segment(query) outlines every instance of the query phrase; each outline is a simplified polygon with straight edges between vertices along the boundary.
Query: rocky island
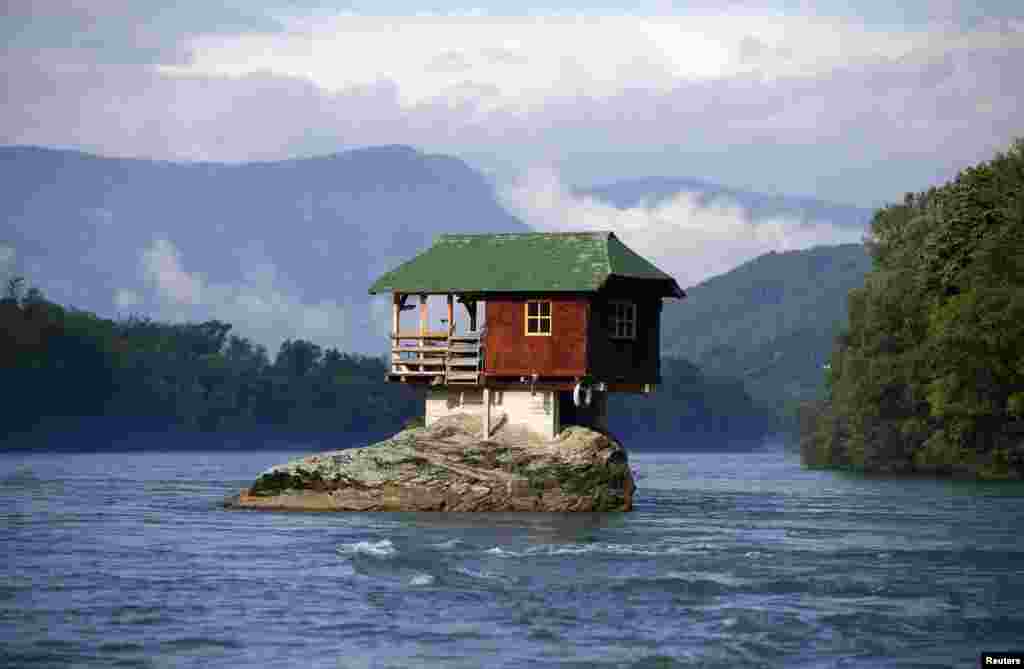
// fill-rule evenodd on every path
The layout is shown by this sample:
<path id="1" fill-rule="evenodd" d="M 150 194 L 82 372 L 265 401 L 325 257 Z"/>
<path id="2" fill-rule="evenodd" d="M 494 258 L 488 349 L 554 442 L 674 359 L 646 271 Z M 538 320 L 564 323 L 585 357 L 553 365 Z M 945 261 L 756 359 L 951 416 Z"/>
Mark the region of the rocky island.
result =
<path id="1" fill-rule="evenodd" d="M 624 449 L 613 437 L 586 427 L 568 426 L 549 441 L 520 426 L 499 424 L 488 440 L 481 439 L 481 417 L 459 413 L 440 419 L 426 427 L 411 428 L 370 446 L 309 455 L 265 470 L 250 487 L 225 501 L 227 508 L 318 511 L 439 511 L 472 512 L 531 511 L 551 512 L 630 511 L 635 486 Z"/>

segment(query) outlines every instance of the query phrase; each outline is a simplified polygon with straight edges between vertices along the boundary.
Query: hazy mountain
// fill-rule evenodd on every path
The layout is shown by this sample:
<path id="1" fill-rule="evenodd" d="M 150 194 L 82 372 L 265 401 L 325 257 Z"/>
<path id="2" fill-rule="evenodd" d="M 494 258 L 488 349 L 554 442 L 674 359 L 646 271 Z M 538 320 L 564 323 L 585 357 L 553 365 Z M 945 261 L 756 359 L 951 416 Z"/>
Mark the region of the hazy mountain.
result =
<path id="1" fill-rule="evenodd" d="M 694 361 L 707 373 L 741 378 L 754 399 L 777 408 L 798 399 L 808 399 L 822 390 L 822 366 L 829 361 L 834 337 L 847 322 L 846 300 L 849 290 L 861 286 L 871 263 L 862 244 L 850 244 L 764 255 L 688 289 L 688 299 L 667 302 L 663 314 L 662 351 Z"/>
<path id="2" fill-rule="evenodd" d="M 738 189 L 690 178 L 662 177 L 650 177 L 614 182 L 609 184 L 575 189 L 576 195 L 590 195 L 622 209 L 656 205 L 681 192 L 695 193 L 700 204 L 705 205 L 718 201 L 738 204 L 749 213 L 752 220 L 780 217 L 802 221 L 827 221 L 841 226 L 864 227 L 870 222 L 873 210 L 850 205 L 833 203 L 813 198 L 787 195 L 770 195 Z"/>
<path id="3" fill-rule="evenodd" d="M 14 269 L 56 301 L 108 315 L 138 313 L 166 320 L 219 318 L 234 324 L 236 332 L 268 343 L 272 353 L 288 331 L 298 329 L 314 341 L 352 351 L 377 353 L 384 347 L 379 324 L 365 290 L 375 276 L 425 247 L 440 232 L 524 231 L 528 228 L 498 205 L 492 185 L 462 161 L 401 146 L 383 146 L 309 159 L 247 164 L 177 163 L 99 157 L 78 152 L 26 147 L 0 147 L 0 176 L 5 184 L 0 201 L 0 264 L 13 253 Z M 804 396 L 818 384 L 837 321 L 845 318 L 845 292 L 859 284 L 869 264 L 862 248 L 854 245 L 764 256 L 690 289 L 690 299 L 666 307 L 664 335 L 665 352 L 695 361 L 708 372 L 741 376 L 757 399 Z M 859 226 L 867 221 L 869 211 L 806 199 L 763 196 L 692 180 L 663 178 L 621 182 L 585 191 L 624 207 L 665 198 L 682 190 L 731 199 L 750 209 L 752 217 L 788 212 Z"/>
<path id="4" fill-rule="evenodd" d="M 275 345 L 299 324 L 310 338 L 350 350 L 379 351 L 383 346 L 365 290 L 375 276 L 425 247 L 440 232 L 521 232 L 527 228 L 498 205 L 491 185 L 477 172 L 453 157 L 425 154 L 406 146 L 381 146 L 307 159 L 248 164 L 176 163 L 101 157 L 78 152 L 27 147 L 0 147 L 0 263 L 14 256 L 14 269 L 56 301 L 108 315 L 136 312 L 166 319 L 217 317 L 234 323 L 238 332 Z"/>

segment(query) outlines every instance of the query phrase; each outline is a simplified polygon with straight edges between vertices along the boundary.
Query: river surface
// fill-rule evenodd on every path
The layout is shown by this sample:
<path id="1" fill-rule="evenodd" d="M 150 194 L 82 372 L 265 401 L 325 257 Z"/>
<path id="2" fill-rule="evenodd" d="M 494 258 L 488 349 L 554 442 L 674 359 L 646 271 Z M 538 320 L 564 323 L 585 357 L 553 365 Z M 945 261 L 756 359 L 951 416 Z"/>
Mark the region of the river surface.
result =
<path id="1" fill-rule="evenodd" d="M 16 667 L 776 667 L 976 667 L 980 651 L 1021 649 L 1024 639 L 1024 485 L 866 478 L 801 469 L 797 457 L 777 445 L 751 452 L 630 454 L 640 478 L 635 512 L 618 514 L 331 514 L 225 511 L 219 504 L 267 467 L 300 454 L 293 451 L 89 454 L 0 452 L 0 665 Z"/>

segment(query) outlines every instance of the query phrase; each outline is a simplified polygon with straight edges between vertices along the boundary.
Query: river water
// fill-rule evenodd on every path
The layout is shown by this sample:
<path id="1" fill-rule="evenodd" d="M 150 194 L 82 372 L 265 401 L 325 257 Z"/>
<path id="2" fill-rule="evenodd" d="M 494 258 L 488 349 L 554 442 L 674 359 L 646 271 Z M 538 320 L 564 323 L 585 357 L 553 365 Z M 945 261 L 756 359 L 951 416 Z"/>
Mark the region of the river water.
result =
<path id="1" fill-rule="evenodd" d="M 980 651 L 1020 649 L 1024 640 L 1024 485 L 867 478 L 801 469 L 797 457 L 776 444 L 751 452 L 632 453 L 631 460 L 640 477 L 635 512 L 620 514 L 311 514 L 223 510 L 221 500 L 295 452 L 139 452 L 110 454 L 0 453 L 0 552 L 0 664 L 19 667 L 718 667 L 975 667 Z"/>

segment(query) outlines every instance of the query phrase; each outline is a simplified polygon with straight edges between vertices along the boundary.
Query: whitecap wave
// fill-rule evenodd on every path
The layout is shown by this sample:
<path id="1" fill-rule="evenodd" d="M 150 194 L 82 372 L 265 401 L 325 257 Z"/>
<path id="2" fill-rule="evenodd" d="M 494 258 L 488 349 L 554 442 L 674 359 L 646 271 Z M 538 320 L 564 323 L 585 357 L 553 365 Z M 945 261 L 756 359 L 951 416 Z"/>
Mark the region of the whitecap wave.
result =
<path id="1" fill-rule="evenodd" d="M 681 546 L 656 544 L 652 545 L 636 545 L 605 543 L 592 543 L 581 545 L 549 545 L 533 546 L 520 552 L 507 550 L 498 546 L 485 550 L 485 553 L 504 558 L 561 555 L 576 555 L 592 553 L 619 555 L 662 556 L 685 554 L 689 550 Z"/>
<path id="2" fill-rule="evenodd" d="M 431 547 L 443 550 L 452 550 L 458 547 L 466 545 L 465 542 L 455 538 L 449 540 L 443 541 L 438 543 L 430 544 Z"/>
<path id="3" fill-rule="evenodd" d="M 493 547 L 493 548 L 483 551 L 488 554 L 497 556 L 502 557 L 522 557 L 526 554 L 512 551 L 507 551 L 497 546 Z"/>
<path id="4" fill-rule="evenodd" d="M 395 554 L 396 550 L 389 539 L 385 539 L 377 542 L 367 541 L 363 541 L 341 545 L 337 547 L 337 552 L 343 554 L 356 554 L 358 553 L 380 557 L 389 556 Z"/>
<path id="5" fill-rule="evenodd" d="M 506 583 L 513 583 L 518 581 L 515 577 L 509 576 L 496 572 L 485 570 L 477 570 L 466 567 L 455 567 L 454 572 L 476 579 L 494 581 L 498 581 Z"/>
<path id="6" fill-rule="evenodd" d="M 666 573 L 664 577 L 689 582 L 698 582 L 703 581 L 731 588 L 742 586 L 749 582 L 745 579 L 738 578 L 728 574 L 711 572 L 679 571 L 674 570 Z"/>
<path id="7" fill-rule="evenodd" d="M 417 573 L 410 579 L 409 584 L 413 586 L 418 586 L 429 585 L 433 583 L 435 579 L 432 575 L 424 573 Z"/>

